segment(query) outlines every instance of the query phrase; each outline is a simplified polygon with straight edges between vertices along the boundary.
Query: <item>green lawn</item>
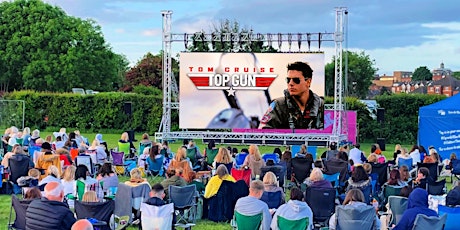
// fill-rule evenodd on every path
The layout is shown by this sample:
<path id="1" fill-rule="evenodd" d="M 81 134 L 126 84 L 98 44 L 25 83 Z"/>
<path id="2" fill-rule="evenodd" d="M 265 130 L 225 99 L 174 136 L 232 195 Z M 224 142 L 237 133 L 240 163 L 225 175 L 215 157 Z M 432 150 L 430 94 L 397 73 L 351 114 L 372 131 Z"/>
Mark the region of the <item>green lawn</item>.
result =
<path id="1" fill-rule="evenodd" d="M 8 220 L 11 204 L 11 195 L 0 195 L 0 226 L 7 226 Z M 196 229 L 211 230 L 218 230 L 231 229 L 230 224 L 226 223 L 215 223 L 211 221 L 203 220 L 199 220 L 197 223 Z M 103 138 L 108 144 L 109 148 L 113 148 L 117 146 L 117 143 L 121 135 L 121 134 L 103 134 Z M 394 144 L 386 144 L 386 151 L 383 152 L 387 159 L 391 159 L 393 154 L 394 148 Z M 370 152 L 370 150 L 372 143 L 361 143 L 361 150 L 365 152 L 367 157 Z M 265 153 L 273 152 L 274 146 L 259 146 L 260 152 Z M 171 150 L 175 152 L 182 144 L 181 140 L 174 142 L 170 143 Z M 90 143 L 93 139 L 95 137 L 95 133 L 82 133 L 82 135 L 88 138 Z M 199 147 L 202 151 L 206 148 L 206 144 L 203 143 L 199 140 L 195 141 Z M 317 156 L 318 158 L 327 148 L 321 147 L 317 149 Z M 153 181 L 151 177 L 148 181 L 152 184 L 160 182 L 163 178 L 157 178 Z M 240 150 L 243 148 L 248 148 L 248 145 L 237 145 L 233 146 Z M 42 132 L 40 136 L 44 138 L 48 135 L 52 135 L 48 132 Z M 136 139 L 139 140 L 141 139 L 141 133 L 136 133 Z M 120 177 L 120 181 L 125 181 L 129 178 L 125 177 Z M 403 147 L 410 149 L 411 145 L 403 145 Z M 451 185 L 450 180 L 448 180 L 449 182 L 447 186 L 450 190 Z M 226 147 L 229 145 L 216 145 L 219 147 Z M 137 227 L 130 227 L 127 229 L 137 229 Z M 280 146 L 281 150 L 284 151 L 284 147 Z M 286 195 L 288 198 L 289 190 Z M 139 144 L 135 143 L 136 147 Z"/>

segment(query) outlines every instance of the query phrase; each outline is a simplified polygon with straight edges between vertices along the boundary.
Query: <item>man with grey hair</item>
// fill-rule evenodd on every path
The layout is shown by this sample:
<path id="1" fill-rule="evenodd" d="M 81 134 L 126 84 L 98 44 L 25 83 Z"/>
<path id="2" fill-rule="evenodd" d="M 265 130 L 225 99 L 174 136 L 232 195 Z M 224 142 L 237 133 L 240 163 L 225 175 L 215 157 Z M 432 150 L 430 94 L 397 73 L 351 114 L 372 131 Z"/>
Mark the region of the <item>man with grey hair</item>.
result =
<path id="1" fill-rule="evenodd" d="M 263 217 L 262 218 L 262 230 L 270 230 L 270 226 L 272 218 L 271 215 L 274 211 L 268 209 L 268 205 L 264 202 L 260 200 L 264 191 L 264 186 L 262 181 L 258 180 L 255 180 L 251 182 L 249 190 L 249 195 L 245 197 L 240 198 L 236 203 L 235 207 L 235 211 L 243 215 L 252 216 L 257 214 L 262 213 Z"/>
<path id="2" fill-rule="evenodd" d="M 71 211 L 66 203 L 62 202 L 64 197 L 64 187 L 59 183 L 54 181 L 49 183 L 44 187 L 45 196 L 38 200 L 32 201 L 29 206 L 26 213 L 26 228 L 30 230 L 43 230 L 47 229 L 66 230 L 70 230 L 72 226 L 76 221 L 73 212 Z"/>

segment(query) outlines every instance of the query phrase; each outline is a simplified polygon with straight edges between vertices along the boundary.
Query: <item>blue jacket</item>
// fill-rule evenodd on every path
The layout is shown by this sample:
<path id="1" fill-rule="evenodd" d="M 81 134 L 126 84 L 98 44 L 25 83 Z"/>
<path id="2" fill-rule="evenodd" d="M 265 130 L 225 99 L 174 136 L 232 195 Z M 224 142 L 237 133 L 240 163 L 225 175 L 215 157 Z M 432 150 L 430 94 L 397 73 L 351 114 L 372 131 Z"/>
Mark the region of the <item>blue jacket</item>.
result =
<path id="1" fill-rule="evenodd" d="M 416 188 L 409 196 L 408 201 L 408 206 L 406 211 L 404 212 L 400 222 L 392 230 L 399 230 L 412 229 L 415 219 L 418 214 L 423 214 L 427 216 L 438 216 L 434 210 L 428 208 L 428 194 L 426 190 L 420 188 Z"/>

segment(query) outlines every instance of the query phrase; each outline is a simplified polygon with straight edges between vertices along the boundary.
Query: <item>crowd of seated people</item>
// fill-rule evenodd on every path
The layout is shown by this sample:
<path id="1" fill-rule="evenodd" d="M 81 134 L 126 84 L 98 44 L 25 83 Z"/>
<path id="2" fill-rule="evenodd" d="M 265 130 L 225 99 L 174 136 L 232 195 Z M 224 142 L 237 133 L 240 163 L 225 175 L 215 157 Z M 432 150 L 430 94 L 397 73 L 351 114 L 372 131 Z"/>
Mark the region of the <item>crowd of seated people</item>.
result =
<path id="1" fill-rule="evenodd" d="M 166 143 L 161 144 L 148 140 L 148 136 L 141 141 L 151 145 L 138 154 L 135 168 L 130 171 L 128 180 L 124 184 L 134 187 L 144 184 L 150 184 L 144 175 L 144 169 L 148 169 L 149 159 L 161 159 L 165 173 L 164 178 L 152 191 L 156 198 L 163 197 L 168 200 L 168 190 L 170 185 L 178 186 L 195 185 L 198 196 L 202 199 L 212 199 L 220 192 L 222 184 L 235 184 L 242 178 L 232 177 L 232 170 L 249 170 L 251 180 L 249 184 L 249 195 L 234 200 L 234 209 L 248 215 L 254 213 L 245 206 L 256 198 L 263 203 L 253 202 L 265 214 L 266 203 L 260 200 L 265 193 L 281 192 L 281 202 L 277 208 L 267 210 L 274 220 L 263 220 L 262 226 L 270 225 L 272 229 L 276 229 L 278 217 L 299 219 L 288 210 L 298 210 L 295 214 L 311 218 L 311 210 L 307 203 L 303 202 L 305 192 L 302 186 L 292 188 L 290 199 L 285 197 L 286 187 L 278 182 L 291 176 L 292 169 L 290 164 L 294 156 L 307 159 L 311 164 L 306 181 L 299 181 L 307 187 L 318 188 L 333 188 L 331 182 L 324 179 L 324 174 L 333 175 L 335 165 L 344 165 L 344 175 L 340 169 L 340 185 L 338 191 L 345 199 L 341 205 L 372 205 L 355 192 L 351 192 L 358 190 L 362 193 L 363 189 L 371 184 L 374 164 L 389 164 L 378 145 L 373 145 L 368 156 L 358 146 L 347 152 L 349 148 L 338 147 L 336 143 L 332 143 L 322 159 L 313 159 L 313 155 L 308 153 L 304 146 L 298 153 L 291 152 L 289 147 L 283 152 L 277 147 L 273 151 L 278 157 L 279 162 L 269 159 L 265 161 L 256 144 L 249 145 L 248 153 L 243 162 L 241 168 L 237 169 L 239 155 L 244 153 L 238 153 L 233 156 L 233 148 L 211 146 L 209 149 L 219 149 L 211 164 L 198 170 L 187 156 L 187 149 L 196 151 L 196 158 L 207 158 L 207 148 L 203 155 L 194 142 L 190 142 L 172 153 Z M 64 134 L 59 132 L 55 142 L 45 142 L 39 136 L 39 131 L 35 130 L 27 136 L 28 149 L 32 145 L 41 145 L 34 164 L 33 160 L 17 141 L 3 157 L 2 164 L 6 169 L 13 158 L 24 155 L 30 162 L 27 169 L 30 175 L 22 175 L 22 180 L 38 176 L 35 183 L 26 183 L 33 188 L 24 192 L 31 193 L 27 197 L 38 197 L 36 190 L 41 191 L 40 195 L 44 195 L 46 184 L 61 184 L 64 195 L 78 196 L 77 182 L 85 185 L 85 194 L 81 199 L 93 202 L 102 202 L 110 187 L 118 187 L 119 177 L 105 152 L 106 148 L 101 143 L 102 135 L 95 137 L 90 146 L 78 132 Z M 422 167 L 418 169 L 412 177 L 406 165 L 398 165 L 398 159 L 411 159 L 415 162 L 442 163 L 442 159 L 433 148 L 426 152 L 422 146 L 414 146 L 411 151 L 406 151 L 403 147 L 397 146 L 389 167 L 385 182 L 377 187 L 389 186 L 402 187 L 400 195 L 410 196 L 409 188 L 419 188 L 425 190 L 432 181 L 429 169 Z M 69 151 L 74 148 L 97 151 L 97 163 L 101 165 L 93 175 L 86 165 L 76 165 Z M 278 167 L 282 169 L 282 179 L 272 171 L 265 172 L 268 167 Z M 207 181 L 201 178 L 203 168 L 211 175 Z M 120 143 L 128 143 L 127 134 L 123 134 Z M 16 140 L 24 136 L 16 133 Z M 261 180 L 261 187 L 253 182 Z M 387 203 L 382 203 L 377 208 L 385 207 Z M 380 202 L 387 202 L 372 196 Z M 330 226 L 332 230 L 335 224 L 331 222 Z M 351 159 L 352 153 L 357 155 Z M 61 147 L 61 142 L 66 142 Z M 361 156 L 367 156 L 364 160 Z"/>

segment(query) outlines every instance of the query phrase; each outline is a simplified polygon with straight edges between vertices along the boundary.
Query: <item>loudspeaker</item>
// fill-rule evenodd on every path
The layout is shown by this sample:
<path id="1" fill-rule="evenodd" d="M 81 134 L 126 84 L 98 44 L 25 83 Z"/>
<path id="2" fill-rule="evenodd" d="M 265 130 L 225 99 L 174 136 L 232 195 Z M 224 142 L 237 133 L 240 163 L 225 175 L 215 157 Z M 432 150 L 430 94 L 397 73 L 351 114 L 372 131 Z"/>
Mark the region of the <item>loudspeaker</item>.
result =
<path id="1" fill-rule="evenodd" d="M 124 113 L 127 115 L 132 115 L 132 102 L 124 102 Z"/>
<path id="2" fill-rule="evenodd" d="M 380 147 L 381 151 L 385 151 L 386 149 L 385 142 L 385 138 L 377 138 L 377 143 Z"/>
<path id="3" fill-rule="evenodd" d="M 126 132 L 128 133 L 129 141 L 131 142 L 135 142 L 138 140 L 135 140 L 135 135 L 134 130 L 127 130 Z"/>
<path id="4" fill-rule="evenodd" d="M 385 119 L 384 118 L 385 109 L 383 108 L 378 108 L 377 111 L 377 121 L 380 122 L 384 122 Z"/>

